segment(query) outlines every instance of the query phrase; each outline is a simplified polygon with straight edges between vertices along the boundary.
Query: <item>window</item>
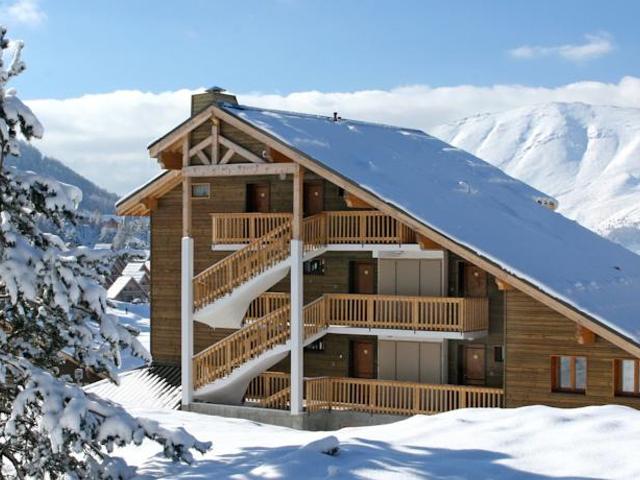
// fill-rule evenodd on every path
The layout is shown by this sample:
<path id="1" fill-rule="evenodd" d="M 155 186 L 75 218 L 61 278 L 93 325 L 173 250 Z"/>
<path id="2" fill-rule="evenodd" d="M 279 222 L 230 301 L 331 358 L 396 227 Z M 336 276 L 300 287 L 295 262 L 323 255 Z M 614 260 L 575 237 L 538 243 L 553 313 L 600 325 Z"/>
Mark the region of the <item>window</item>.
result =
<path id="1" fill-rule="evenodd" d="M 614 363 L 615 393 L 616 395 L 627 396 L 640 396 L 640 372 L 640 361 L 635 359 L 616 359 Z"/>
<path id="2" fill-rule="evenodd" d="M 587 364 L 586 357 L 578 356 L 552 356 L 551 361 L 552 385 L 552 391 L 558 392 L 579 393 L 584 394 L 586 390 L 587 376 Z"/>
<path id="3" fill-rule="evenodd" d="M 494 362 L 498 363 L 504 361 L 504 353 L 503 346 L 499 345 L 501 346 L 494 346 L 493 353 L 494 351 Z"/>
<path id="4" fill-rule="evenodd" d="M 192 198 L 199 199 L 206 199 L 210 198 L 210 184 L 206 183 L 193 183 L 191 189 L 191 194 Z"/>
<path id="5" fill-rule="evenodd" d="M 324 352 L 325 350 L 325 345 L 322 339 L 319 339 L 312 343 L 306 347 L 305 346 L 305 350 L 309 351 L 318 352 Z"/>
<path id="6" fill-rule="evenodd" d="M 311 275 L 324 275 L 326 266 L 324 259 L 313 259 L 303 263 L 303 270 L 304 274 Z"/>

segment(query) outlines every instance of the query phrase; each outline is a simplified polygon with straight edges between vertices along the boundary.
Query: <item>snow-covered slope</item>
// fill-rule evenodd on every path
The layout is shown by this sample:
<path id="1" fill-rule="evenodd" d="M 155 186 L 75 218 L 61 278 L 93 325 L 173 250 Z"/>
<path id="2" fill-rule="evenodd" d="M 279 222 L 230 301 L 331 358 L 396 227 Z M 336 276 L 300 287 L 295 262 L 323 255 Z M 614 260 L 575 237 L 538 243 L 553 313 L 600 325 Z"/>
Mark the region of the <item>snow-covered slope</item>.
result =
<path id="1" fill-rule="evenodd" d="M 83 196 L 80 206 L 81 210 L 92 212 L 97 211 L 104 214 L 114 214 L 114 205 L 118 197 L 95 184 L 54 158 L 44 155 L 35 146 L 20 141 L 21 156 L 19 158 L 8 156 L 6 166 L 14 166 L 21 171 L 31 171 L 58 181 L 76 186 L 82 190 Z"/>
<path id="2" fill-rule="evenodd" d="M 525 107 L 499 113 L 477 115 L 431 129 L 429 133 L 455 146 L 468 151 L 500 168 L 509 174 L 559 199 L 559 212 L 595 231 L 640 253 L 640 109 L 590 105 L 579 103 L 552 103 Z"/>
<path id="3" fill-rule="evenodd" d="M 627 407 L 611 406 L 559 409 L 537 406 L 514 409 L 465 409 L 432 416 L 416 416 L 393 424 L 371 427 L 346 428 L 332 433 L 298 431 L 244 420 L 201 415 L 182 411 L 135 409 L 132 413 L 158 421 L 165 427 L 182 427 L 199 439 L 212 441 L 212 449 L 204 455 L 197 455 L 192 465 L 173 463 L 159 455 L 160 447 L 146 439 L 140 448 L 119 448 L 115 453 L 137 467 L 140 479 L 212 479 L 321 479 L 476 480 L 613 479 L 628 480 L 640 478 L 637 446 L 640 442 L 640 412 Z M 339 454 L 332 456 L 321 453 L 322 446 L 337 443 Z"/>

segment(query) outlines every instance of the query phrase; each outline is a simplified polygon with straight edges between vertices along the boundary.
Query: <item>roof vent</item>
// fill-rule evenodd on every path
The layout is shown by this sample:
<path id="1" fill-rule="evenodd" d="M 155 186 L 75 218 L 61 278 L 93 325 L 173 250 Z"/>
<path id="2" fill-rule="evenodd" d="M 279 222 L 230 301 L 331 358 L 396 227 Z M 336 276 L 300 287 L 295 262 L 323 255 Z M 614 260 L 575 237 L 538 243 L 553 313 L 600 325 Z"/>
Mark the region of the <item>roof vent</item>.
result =
<path id="1" fill-rule="evenodd" d="M 338 112 L 333 112 L 333 121 L 336 122 L 343 119 L 342 118 L 342 117 L 338 115 Z"/>

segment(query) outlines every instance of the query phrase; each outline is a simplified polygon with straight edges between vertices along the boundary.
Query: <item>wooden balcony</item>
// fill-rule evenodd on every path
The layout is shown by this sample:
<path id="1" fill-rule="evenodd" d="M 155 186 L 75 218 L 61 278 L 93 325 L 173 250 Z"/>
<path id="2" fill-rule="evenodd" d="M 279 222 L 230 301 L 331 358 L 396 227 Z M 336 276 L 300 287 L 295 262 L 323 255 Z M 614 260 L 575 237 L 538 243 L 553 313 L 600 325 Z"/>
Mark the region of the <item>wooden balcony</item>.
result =
<path id="1" fill-rule="evenodd" d="M 349 410 L 377 414 L 409 415 L 422 414 L 434 414 L 462 408 L 502 408 L 504 394 L 503 389 L 455 385 L 426 384 L 407 382 L 363 379 L 322 377 L 305 380 L 306 408 L 310 413 L 325 410 Z"/>
<path id="2" fill-rule="evenodd" d="M 344 211 L 324 212 L 305 219 L 304 236 L 306 241 L 321 244 L 401 244 L 416 243 L 416 235 L 411 229 L 390 216 L 374 210 L 367 211 Z M 211 214 L 212 222 L 212 241 L 213 245 L 230 244 L 246 244 L 264 235 L 270 231 L 292 220 L 292 213 L 217 213 Z"/>
<path id="3" fill-rule="evenodd" d="M 427 384 L 408 382 L 338 377 L 304 378 L 304 399 L 305 409 L 311 413 L 326 410 L 349 410 L 377 414 L 409 415 L 420 414 L 434 414 L 462 408 L 501 408 L 505 399 L 503 389 L 484 387 L 441 384 Z M 276 372 L 266 372 L 253 379 L 244 398 L 247 403 L 267 408 L 284 409 L 289 408 L 289 374 Z"/>
<path id="4" fill-rule="evenodd" d="M 489 310 L 487 298 L 430 297 L 350 294 L 326 294 L 305 308 L 305 321 L 313 316 L 319 317 L 329 326 L 340 326 L 371 329 L 394 329 L 420 331 L 449 332 L 464 333 L 488 329 Z"/>

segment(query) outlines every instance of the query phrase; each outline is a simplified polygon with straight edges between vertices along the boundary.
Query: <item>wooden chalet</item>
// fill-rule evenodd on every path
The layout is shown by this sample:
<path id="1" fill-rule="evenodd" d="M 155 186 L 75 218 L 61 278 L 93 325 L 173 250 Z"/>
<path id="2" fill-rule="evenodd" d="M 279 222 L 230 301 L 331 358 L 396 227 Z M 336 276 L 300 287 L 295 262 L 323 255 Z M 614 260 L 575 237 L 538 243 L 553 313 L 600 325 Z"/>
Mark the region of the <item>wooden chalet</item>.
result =
<path id="1" fill-rule="evenodd" d="M 318 412 L 400 415 L 440 412 L 463 407 L 512 407 L 534 404 L 573 407 L 611 402 L 640 407 L 640 258 L 586 230 L 553 211 L 555 201 L 480 160 L 419 131 L 326 117 L 239 106 L 234 96 L 215 89 L 192 97 L 192 116 L 148 148 L 165 171 L 117 203 L 117 215 L 145 215 L 151 218 L 151 352 L 155 363 L 181 365 L 183 409 L 219 412 L 211 405 L 236 405 L 247 411 L 286 410 L 294 416 L 312 416 Z"/>

